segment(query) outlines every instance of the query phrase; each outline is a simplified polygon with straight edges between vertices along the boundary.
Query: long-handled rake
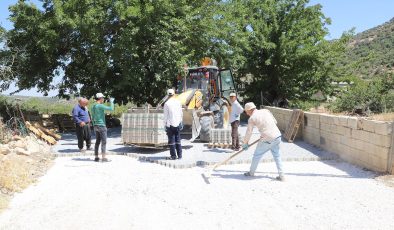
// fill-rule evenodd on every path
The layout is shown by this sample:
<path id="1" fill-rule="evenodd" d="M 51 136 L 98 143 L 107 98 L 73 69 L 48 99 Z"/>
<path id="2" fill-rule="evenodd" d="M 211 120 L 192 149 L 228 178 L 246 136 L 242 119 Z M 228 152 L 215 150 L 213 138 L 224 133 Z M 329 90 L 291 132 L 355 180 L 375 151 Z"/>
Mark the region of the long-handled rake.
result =
<path id="1" fill-rule="evenodd" d="M 202 173 L 202 176 L 207 183 L 209 183 L 208 179 L 210 178 L 213 171 L 220 166 L 225 164 L 238 155 L 244 151 L 243 149 L 240 150 L 234 153 L 225 160 L 221 162 L 216 163 L 213 167 L 209 169 L 204 173 Z M 249 146 L 252 146 L 260 141 L 260 139 L 258 139 L 250 144 Z"/>

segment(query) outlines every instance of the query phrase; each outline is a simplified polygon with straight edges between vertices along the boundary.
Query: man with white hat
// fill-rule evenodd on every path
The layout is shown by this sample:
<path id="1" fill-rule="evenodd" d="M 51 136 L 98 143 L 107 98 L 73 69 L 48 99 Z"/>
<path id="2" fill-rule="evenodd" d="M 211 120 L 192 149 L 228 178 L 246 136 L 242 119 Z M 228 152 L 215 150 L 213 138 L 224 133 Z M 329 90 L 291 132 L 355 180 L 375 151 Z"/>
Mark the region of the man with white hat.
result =
<path id="1" fill-rule="evenodd" d="M 236 93 L 232 92 L 234 93 L 230 93 L 230 99 L 232 106 L 231 104 L 230 122 L 232 130 L 231 137 L 232 135 L 232 149 L 235 151 L 239 151 L 240 147 L 239 142 L 239 137 L 238 128 L 240 124 L 240 115 L 244 110 L 237 100 L 237 96 Z"/>
<path id="2" fill-rule="evenodd" d="M 101 93 L 97 93 L 95 97 L 96 101 L 96 103 L 92 108 L 92 122 L 94 126 L 95 136 L 96 134 L 95 151 L 95 159 L 93 159 L 97 162 L 99 161 L 98 152 L 100 144 L 101 143 L 102 162 L 106 162 L 110 161 L 106 158 L 106 149 L 107 135 L 107 131 L 105 117 L 105 110 L 112 111 L 114 110 L 114 98 L 110 98 L 110 106 L 108 106 L 104 105 L 104 100 L 105 96 Z"/>
<path id="3" fill-rule="evenodd" d="M 182 158 L 182 149 L 180 136 L 180 132 L 183 127 L 182 123 L 183 117 L 182 106 L 180 102 L 174 98 L 175 93 L 173 89 L 167 89 L 167 95 L 169 99 L 167 101 L 164 105 L 164 125 L 168 138 L 168 142 L 170 149 L 170 159 L 175 160 L 178 156 L 178 160 Z"/>
<path id="4" fill-rule="evenodd" d="M 249 146 L 248 143 L 252 134 L 253 128 L 257 127 L 260 133 L 261 138 L 255 150 L 249 172 L 244 173 L 245 176 L 253 176 L 257 168 L 259 162 L 263 155 L 270 149 L 274 158 L 277 168 L 279 175 L 276 179 L 284 182 L 284 175 L 280 156 L 279 147 L 281 140 L 281 133 L 277 126 L 277 121 L 269 110 L 265 109 L 257 110 L 255 104 L 252 102 L 250 102 L 245 105 L 245 110 L 246 114 L 250 117 L 248 121 L 248 126 L 243 142 L 242 149 L 247 150 Z"/>

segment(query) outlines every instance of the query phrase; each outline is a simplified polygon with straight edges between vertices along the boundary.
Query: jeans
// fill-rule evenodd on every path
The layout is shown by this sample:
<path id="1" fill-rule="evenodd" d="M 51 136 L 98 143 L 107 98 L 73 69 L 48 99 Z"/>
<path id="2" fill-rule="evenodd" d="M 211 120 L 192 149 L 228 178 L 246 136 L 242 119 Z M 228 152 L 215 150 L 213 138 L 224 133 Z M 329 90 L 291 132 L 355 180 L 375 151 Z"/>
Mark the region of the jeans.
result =
<path id="1" fill-rule="evenodd" d="M 172 159 L 176 159 L 176 156 L 178 156 L 178 158 L 182 158 L 182 150 L 181 143 L 180 132 L 179 127 L 175 127 L 171 126 L 170 127 L 166 127 L 166 131 L 168 138 L 168 144 L 170 148 L 170 154 Z"/>
<path id="2" fill-rule="evenodd" d="M 78 141 L 78 147 L 79 149 L 83 149 L 85 140 L 86 142 L 86 147 L 89 148 L 90 148 L 91 144 L 91 132 L 89 124 L 86 124 L 86 125 L 82 127 L 78 124 L 76 124 L 76 133 Z"/>
<path id="3" fill-rule="evenodd" d="M 283 175 L 283 171 L 281 158 L 280 157 L 279 147 L 281 140 L 279 136 L 278 138 L 277 138 L 270 142 L 264 141 L 260 141 L 258 144 L 253 156 L 252 161 L 250 168 L 250 175 L 254 175 L 255 172 L 259 163 L 259 162 L 264 154 L 269 150 L 271 150 L 271 152 L 274 158 L 279 175 Z"/>
<path id="4" fill-rule="evenodd" d="M 101 142 L 101 153 L 104 154 L 106 153 L 107 134 L 107 128 L 104 126 L 94 126 L 95 133 L 96 137 L 95 148 L 95 154 L 96 158 L 98 156 L 98 152 L 100 144 Z"/>
<path id="5" fill-rule="evenodd" d="M 237 120 L 231 123 L 232 133 L 231 131 L 232 140 L 232 149 L 239 149 L 240 147 L 239 142 L 239 138 L 238 129 L 240 122 L 241 121 Z"/>

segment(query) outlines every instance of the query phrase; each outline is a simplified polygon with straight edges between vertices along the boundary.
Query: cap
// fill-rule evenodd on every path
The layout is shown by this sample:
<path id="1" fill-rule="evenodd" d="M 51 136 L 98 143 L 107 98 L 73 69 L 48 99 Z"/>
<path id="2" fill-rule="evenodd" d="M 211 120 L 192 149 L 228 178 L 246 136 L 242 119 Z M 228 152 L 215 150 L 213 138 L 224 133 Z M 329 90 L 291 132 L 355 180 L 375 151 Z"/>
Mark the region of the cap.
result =
<path id="1" fill-rule="evenodd" d="M 96 95 L 96 99 L 104 98 L 105 96 L 101 93 L 97 93 Z"/>
<path id="2" fill-rule="evenodd" d="M 230 97 L 236 97 L 236 93 L 232 92 L 231 94 L 230 92 Z"/>
<path id="3" fill-rule="evenodd" d="M 175 91 L 172 89 L 168 89 L 167 91 L 167 95 L 171 96 L 175 94 Z"/>
<path id="4" fill-rule="evenodd" d="M 245 111 L 248 111 L 256 108 L 255 104 L 253 102 L 249 102 L 245 104 Z"/>

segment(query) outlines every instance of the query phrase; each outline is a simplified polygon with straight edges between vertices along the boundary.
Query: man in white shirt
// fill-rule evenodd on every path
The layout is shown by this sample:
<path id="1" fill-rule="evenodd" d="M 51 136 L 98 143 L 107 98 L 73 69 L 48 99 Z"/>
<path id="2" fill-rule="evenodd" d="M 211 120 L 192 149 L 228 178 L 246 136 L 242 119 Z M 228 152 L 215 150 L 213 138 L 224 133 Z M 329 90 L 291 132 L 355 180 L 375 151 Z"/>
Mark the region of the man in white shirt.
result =
<path id="1" fill-rule="evenodd" d="M 180 132 L 183 128 L 182 121 L 183 117 L 182 106 L 180 102 L 174 98 L 175 93 L 173 89 L 167 90 L 167 94 L 169 98 L 164 105 L 164 124 L 165 128 L 168 138 L 168 142 L 170 149 L 171 160 L 175 160 L 176 158 L 181 159 L 182 157 L 182 149 L 181 145 Z"/>
<path id="2" fill-rule="evenodd" d="M 253 176 L 257 168 L 259 162 L 264 154 L 269 150 L 271 150 L 273 156 L 276 164 L 279 176 L 275 179 L 282 181 L 284 181 L 284 175 L 280 156 L 279 147 L 281 140 L 281 133 L 277 126 L 277 121 L 269 110 L 265 109 L 257 110 L 253 102 L 250 102 L 245 105 L 245 111 L 250 117 L 248 121 L 248 126 L 243 142 L 242 149 L 247 150 L 249 146 L 248 143 L 252 134 L 253 128 L 257 127 L 260 133 L 261 138 L 255 150 L 250 168 L 250 171 L 243 174 L 246 176 Z"/>
<path id="3" fill-rule="evenodd" d="M 232 138 L 232 150 L 237 151 L 239 151 L 240 147 L 239 142 L 239 137 L 238 128 L 240 124 L 240 115 L 244 110 L 237 100 L 237 98 L 236 93 L 230 93 L 231 109 L 230 118 L 230 122 L 232 130 L 232 134 L 231 132 Z"/>

